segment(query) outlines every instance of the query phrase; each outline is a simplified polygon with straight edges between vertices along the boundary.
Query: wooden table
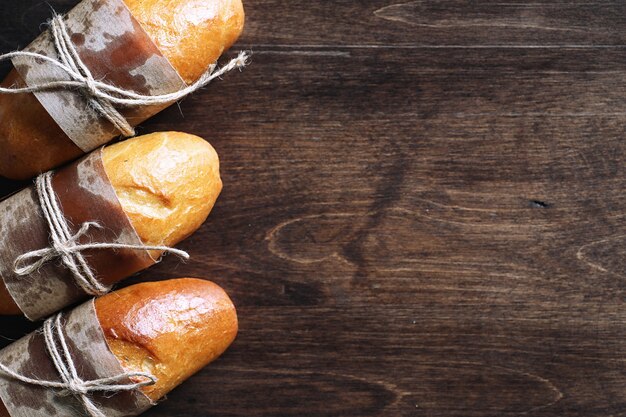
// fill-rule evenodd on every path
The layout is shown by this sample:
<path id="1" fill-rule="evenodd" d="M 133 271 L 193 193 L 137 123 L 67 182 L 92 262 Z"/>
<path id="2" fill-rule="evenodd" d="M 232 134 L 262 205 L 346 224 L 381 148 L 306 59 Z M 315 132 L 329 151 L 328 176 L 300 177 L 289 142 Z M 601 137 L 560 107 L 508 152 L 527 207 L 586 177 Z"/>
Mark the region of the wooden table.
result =
<path id="1" fill-rule="evenodd" d="M 626 414 L 626 205 L 624 160 L 626 156 L 626 3 L 587 1 L 556 2 L 431 0 L 391 3 L 380 0 L 322 2 L 307 0 L 249 0 L 246 33 L 230 55 L 243 48 L 254 51 L 253 64 L 242 73 L 231 75 L 147 122 L 140 131 L 183 130 L 206 137 L 220 152 L 225 190 L 206 226 L 182 245 L 194 258 L 184 265 L 172 257 L 131 282 L 187 276 L 207 277 L 223 286 L 237 302 L 241 324 L 240 336 L 228 353 L 175 392 L 146 417 L 248 416 L 617 416 Z M 41 0 L 5 0 L 0 3 L 0 49 L 5 52 L 27 45 L 51 11 Z M 13 339 L 32 327 L 21 320 L 0 320 L 0 334 Z M 78 0 L 49 1 L 59 12 L 71 8 Z M 19 185 L 3 182 L 4 194 Z"/>

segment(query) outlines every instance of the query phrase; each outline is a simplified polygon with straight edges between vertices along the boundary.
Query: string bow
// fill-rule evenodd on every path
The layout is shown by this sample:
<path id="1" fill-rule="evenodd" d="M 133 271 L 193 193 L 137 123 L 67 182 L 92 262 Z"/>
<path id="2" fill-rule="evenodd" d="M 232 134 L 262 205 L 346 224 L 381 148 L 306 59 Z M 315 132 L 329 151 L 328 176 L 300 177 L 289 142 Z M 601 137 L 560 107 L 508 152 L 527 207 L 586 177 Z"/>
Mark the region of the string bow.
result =
<path id="1" fill-rule="evenodd" d="M 72 358 L 65 335 L 62 328 L 62 313 L 44 322 L 43 333 L 46 348 L 55 367 L 61 378 L 61 382 L 45 380 L 25 376 L 0 363 L 0 373 L 13 379 L 30 385 L 59 390 L 58 394 L 62 396 L 73 395 L 80 400 L 90 417 L 106 417 L 90 396 L 95 393 L 113 393 L 127 391 L 133 391 L 144 387 L 153 385 L 157 383 L 157 378 L 149 373 L 139 372 L 129 372 L 110 377 L 86 381 L 80 378 L 76 365 Z M 134 383 L 133 380 L 141 380 Z"/>
<path id="2" fill-rule="evenodd" d="M 80 238 L 87 234 L 90 228 L 103 228 L 96 222 L 84 222 L 77 233 L 72 234 L 66 219 L 57 200 L 52 184 L 52 172 L 41 174 L 36 180 L 36 190 L 44 218 L 49 226 L 51 243 L 50 247 L 40 249 L 28 252 L 17 257 L 14 264 L 14 272 L 19 276 L 25 276 L 33 273 L 47 263 L 55 259 L 61 259 L 63 263 L 71 272 L 79 286 L 89 295 L 98 296 L 108 293 L 111 288 L 102 284 L 88 264 L 83 255 L 83 251 L 96 249 L 105 250 L 124 249 L 158 251 L 174 254 L 184 259 L 191 258 L 187 252 L 166 246 L 157 246 L 111 243 L 93 243 L 79 244 Z"/>
<path id="3" fill-rule="evenodd" d="M 72 40 L 62 16 L 56 13 L 49 23 L 50 31 L 58 56 L 58 60 L 39 53 L 23 51 L 18 51 L 0 55 L 0 62 L 18 57 L 25 57 L 44 61 L 61 69 L 69 76 L 70 80 L 55 80 L 25 87 L 0 87 L 0 93 L 13 94 L 33 93 L 61 89 L 79 89 L 88 99 L 91 107 L 113 124 L 113 126 L 125 136 L 130 137 L 135 135 L 135 129 L 115 107 L 133 107 L 151 105 L 160 105 L 172 103 L 206 86 L 213 80 L 235 69 L 245 67 L 249 58 L 249 54 L 243 51 L 219 70 L 215 71 L 217 66 L 213 65 L 194 83 L 169 94 L 155 95 L 144 95 L 97 80 L 82 60 Z"/>

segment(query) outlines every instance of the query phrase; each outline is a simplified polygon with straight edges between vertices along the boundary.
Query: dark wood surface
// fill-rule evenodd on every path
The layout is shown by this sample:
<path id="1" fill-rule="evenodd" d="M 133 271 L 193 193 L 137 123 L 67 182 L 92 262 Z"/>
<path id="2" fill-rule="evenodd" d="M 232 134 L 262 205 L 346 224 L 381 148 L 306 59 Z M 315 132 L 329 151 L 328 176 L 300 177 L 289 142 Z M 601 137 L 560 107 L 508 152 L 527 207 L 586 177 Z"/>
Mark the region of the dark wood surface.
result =
<path id="1" fill-rule="evenodd" d="M 247 29 L 235 50 L 253 50 L 252 65 L 242 73 L 229 76 L 149 121 L 140 131 L 181 130 L 206 137 L 220 152 L 225 190 L 206 226 L 182 245 L 194 258 L 184 265 L 172 257 L 128 283 L 186 276 L 206 277 L 222 285 L 237 303 L 241 324 L 239 339 L 221 359 L 197 375 L 146 416 L 343 416 L 626 416 L 626 205 L 624 160 L 626 156 L 626 3 L 618 1 L 402 1 L 366 0 L 360 1 L 263 0 L 247 2 Z M 27 45 L 51 11 L 40 0 L 5 0 L 0 3 L 0 49 L 5 52 Z M 19 320 L 0 320 L 0 334 L 9 339 L 22 335 L 30 326 Z M 58 0 L 47 2 L 62 12 L 78 1 Z M 19 185 L 1 183 L 5 194 Z"/>

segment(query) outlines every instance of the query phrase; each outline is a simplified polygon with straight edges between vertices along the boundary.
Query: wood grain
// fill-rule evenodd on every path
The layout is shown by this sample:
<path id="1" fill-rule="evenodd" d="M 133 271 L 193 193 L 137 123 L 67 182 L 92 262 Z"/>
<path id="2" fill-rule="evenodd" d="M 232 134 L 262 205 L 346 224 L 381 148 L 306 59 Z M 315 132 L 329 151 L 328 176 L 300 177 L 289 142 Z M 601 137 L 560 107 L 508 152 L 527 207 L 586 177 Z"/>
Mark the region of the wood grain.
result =
<path id="1" fill-rule="evenodd" d="M 235 49 L 252 49 L 254 63 L 242 73 L 231 75 L 147 122 L 140 131 L 183 130 L 206 137 L 220 152 L 225 190 L 207 225 L 182 245 L 194 258 L 184 265 L 171 258 L 128 283 L 186 276 L 208 277 L 226 288 L 240 309 L 241 333 L 232 350 L 148 413 L 148 417 L 183 416 L 617 416 L 626 414 L 626 211 L 625 178 L 626 66 L 626 3 L 606 1 L 541 2 L 537 1 L 417 1 L 392 3 L 380 0 L 322 2 L 263 0 L 247 3 L 248 29 Z M 29 43 L 50 11 L 40 0 L 14 0 L 0 4 L 0 46 L 4 52 Z M 15 339 L 30 327 L 21 320 L 0 320 L 0 335 Z M 77 2 L 73 0 L 49 2 L 62 12 Z M 0 187 L 4 194 L 20 186 L 4 182 Z"/>

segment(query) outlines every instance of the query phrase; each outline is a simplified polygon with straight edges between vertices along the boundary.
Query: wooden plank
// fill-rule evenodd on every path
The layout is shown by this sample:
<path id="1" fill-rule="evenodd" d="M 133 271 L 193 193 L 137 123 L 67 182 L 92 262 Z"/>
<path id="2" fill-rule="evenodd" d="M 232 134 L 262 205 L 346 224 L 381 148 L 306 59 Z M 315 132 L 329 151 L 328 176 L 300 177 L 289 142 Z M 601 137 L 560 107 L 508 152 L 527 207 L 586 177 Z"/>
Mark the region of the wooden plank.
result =
<path id="1" fill-rule="evenodd" d="M 471 1 L 456 0 L 430 1 L 422 0 L 410 1 L 366 0 L 357 2 L 342 0 L 331 3 L 297 0 L 286 2 L 278 0 L 261 0 L 246 3 L 247 24 L 246 33 L 240 42 L 255 48 L 271 45 L 285 45 L 301 49 L 313 45 L 387 48 L 398 47 L 449 46 L 453 45 L 486 47 L 496 45 L 513 46 L 558 47 L 568 45 L 583 47 L 624 47 L 626 43 L 622 29 L 626 22 L 626 5 L 621 1 L 589 0 L 576 0 L 564 2 L 527 1 L 515 0 L 505 2 L 489 0 Z M 4 1 L 0 18 L 3 29 L 0 45 L 11 49 L 16 45 L 24 46 L 38 34 L 40 24 L 50 17 L 50 6 L 59 12 L 65 12 L 78 3 L 78 0 L 54 0 L 46 3 L 40 0 Z"/>

